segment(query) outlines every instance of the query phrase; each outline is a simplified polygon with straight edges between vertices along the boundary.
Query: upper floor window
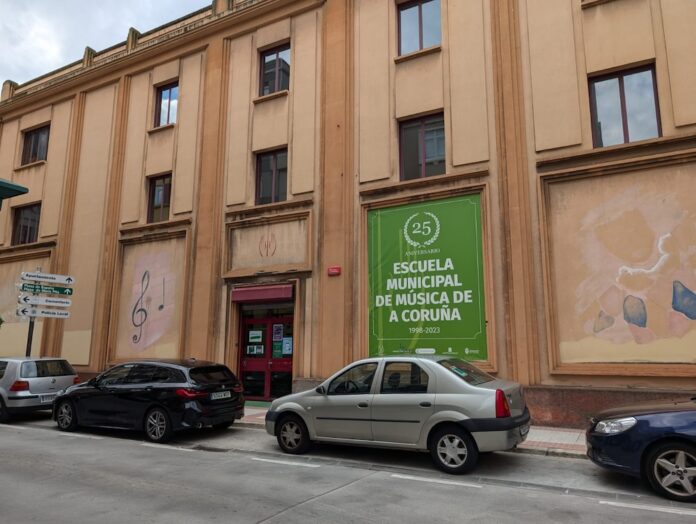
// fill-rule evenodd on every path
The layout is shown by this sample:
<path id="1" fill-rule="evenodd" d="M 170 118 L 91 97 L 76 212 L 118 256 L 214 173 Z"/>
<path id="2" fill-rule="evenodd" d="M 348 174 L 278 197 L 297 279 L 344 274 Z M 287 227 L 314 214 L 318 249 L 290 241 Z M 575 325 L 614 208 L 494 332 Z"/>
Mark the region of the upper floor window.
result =
<path id="1" fill-rule="evenodd" d="M 651 66 L 614 73 L 589 79 L 593 139 L 594 147 L 602 147 L 658 137 L 661 135 L 654 66 Z"/>
<path id="2" fill-rule="evenodd" d="M 11 241 L 12 245 L 30 244 L 36 242 L 38 238 L 38 233 L 41 204 L 33 204 L 28 206 L 16 207 L 13 211 L 13 222 L 12 237 Z"/>
<path id="3" fill-rule="evenodd" d="M 21 165 L 25 165 L 40 161 L 47 159 L 47 154 L 50 126 L 51 125 L 47 125 L 28 131 L 24 132 L 24 138 L 22 154 Z"/>
<path id="4" fill-rule="evenodd" d="M 441 25 L 440 0 L 417 0 L 399 5 L 399 54 L 403 55 L 441 44 Z"/>
<path id="5" fill-rule="evenodd" d="M 148 209 L 148 222 L 152 223 L 165 221 L 169 220 L 172 176 L 169 174 L 163 176 L 153 177 L 149 178 Z"/>
<path id="6" fill-rule="evenodd" d="M 155 127 L 165 126 L 166 125 L 176 123 L 178 102 L 178 81 L 170 84 L 164 85 L 157 88 L 155 123 Z"/>
<path id="7" fill-rule="evenodd" d="M 257 179 L 256 204 L 265 204 L 287 200 L 287 149 L 284 149 L 257 155 Z"/>
<path id="8" fill-rule="evenodd" d="M 443 174 L 445 173 L 445 144 L 444 121 L 443 114 L 411 120 L 401 123 L 400 134 L 401 180 L 408 180 Z"/>
<path id="9" fill-rule="evenodd" d="M 261 54 L 261 71 L 260 96 L 268 95 L 275 92 L 289 89 L 290 83 L 290 63 L 291 59 L 290 46 L 289 44 L 266 51 Z"/>

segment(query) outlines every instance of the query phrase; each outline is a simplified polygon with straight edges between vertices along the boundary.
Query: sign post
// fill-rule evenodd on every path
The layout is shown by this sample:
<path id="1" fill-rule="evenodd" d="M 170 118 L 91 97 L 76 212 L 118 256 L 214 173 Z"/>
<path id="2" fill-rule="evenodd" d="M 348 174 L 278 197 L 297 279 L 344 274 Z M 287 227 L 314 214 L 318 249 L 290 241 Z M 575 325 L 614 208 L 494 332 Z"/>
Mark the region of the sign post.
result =
<path id="1" fill-rule="evenodd" d="M 22 293 L 31 293 L 31 296 L 23 294 L 18 297 L 19 306 L 16 315 L 29 318 L 29 325 L 25 355 L 30 358 L 33 338 L 35 318 L 56 318 L 63 319 L 71 317 L 68 310 L 44 308 L 35 306 L 46 306 L 71 307 L 71 299 L 36 296 L 40 294 L 49 294 L 67 296 L 73 296 L 73 288 L 64 285 L 72 286 L 76 280 L 72 276 L 41 273 L 41 268 L 37 268 L 36 272 L 21 272 L 21 280 L 26 281 L 17 285 Z M 63 284 L 59 286 L 54 284 Z"/>

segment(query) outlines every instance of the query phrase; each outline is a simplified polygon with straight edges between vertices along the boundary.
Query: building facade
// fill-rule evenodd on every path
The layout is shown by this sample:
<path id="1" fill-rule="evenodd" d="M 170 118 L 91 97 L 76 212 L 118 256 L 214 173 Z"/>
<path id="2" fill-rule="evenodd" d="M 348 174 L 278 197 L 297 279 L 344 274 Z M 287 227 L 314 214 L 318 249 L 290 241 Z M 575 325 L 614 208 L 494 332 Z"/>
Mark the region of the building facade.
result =
<path id="1" fill-rule="evenodd" d="M 690 0 L 245 0 L 216 0 L 210 7 L 143 34 L 132 28 L 125 42 L 99 52 L 86 48 L 82 60 L 21 85 L 4 82 L 0 104 L 0 177 L 30 188 L 28 193 L 6 201 L 0 215 L 0 355 L 23 353 L 28 324 L 16 314 L 19 273 L 36 269 L 75 276 L 70 319 L 37 321 L 32 354 L 67 357 L 82 373 L 96 373 L 115 362 L 136 358 L 192 357 L 224 362 L 242 377 L 249 398 L 268 399 L 315 384 L 349 362 L 371 355 L 431 351 L 470 358 L 489 372 L 524 382 L 535 419 L 546 424 L 578 424 L 593 409 L 624 400 L 681 394 L 693 386 L 696 358 L 696 197 L 692 192 L 696 141 L 696 68 L 688 53 L 695 45 L 696 6 Z"/>

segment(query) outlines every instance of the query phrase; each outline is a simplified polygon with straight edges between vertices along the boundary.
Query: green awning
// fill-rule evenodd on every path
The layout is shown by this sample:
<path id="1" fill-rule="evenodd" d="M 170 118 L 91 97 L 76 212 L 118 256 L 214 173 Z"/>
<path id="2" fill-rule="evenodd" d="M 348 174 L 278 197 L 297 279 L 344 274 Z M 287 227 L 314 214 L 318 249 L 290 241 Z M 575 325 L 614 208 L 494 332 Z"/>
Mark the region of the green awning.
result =
<path id="1" fill-rule="evenodd" d="M 27 188 L 10 182 L 0 178 L 0 210 L 2 205 L 2 200 L 23 194 L 28 192 Z"/>

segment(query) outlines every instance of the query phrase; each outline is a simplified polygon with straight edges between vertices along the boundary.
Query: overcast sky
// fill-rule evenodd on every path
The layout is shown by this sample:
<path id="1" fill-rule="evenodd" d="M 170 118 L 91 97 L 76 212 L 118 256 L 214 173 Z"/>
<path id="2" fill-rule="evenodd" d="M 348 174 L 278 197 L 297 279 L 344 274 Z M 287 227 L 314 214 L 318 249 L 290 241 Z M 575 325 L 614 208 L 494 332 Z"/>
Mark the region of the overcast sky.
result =
<path id="1" fill-rule="evenodd" d="M 129 27 L 134 27 L 142 33 L 211 4 L 211 0 L 0 0 L 0 84 L 8 79 L 22 83 L 82 58 L 86 45 L 98 51 L 126 40 Z"/>

